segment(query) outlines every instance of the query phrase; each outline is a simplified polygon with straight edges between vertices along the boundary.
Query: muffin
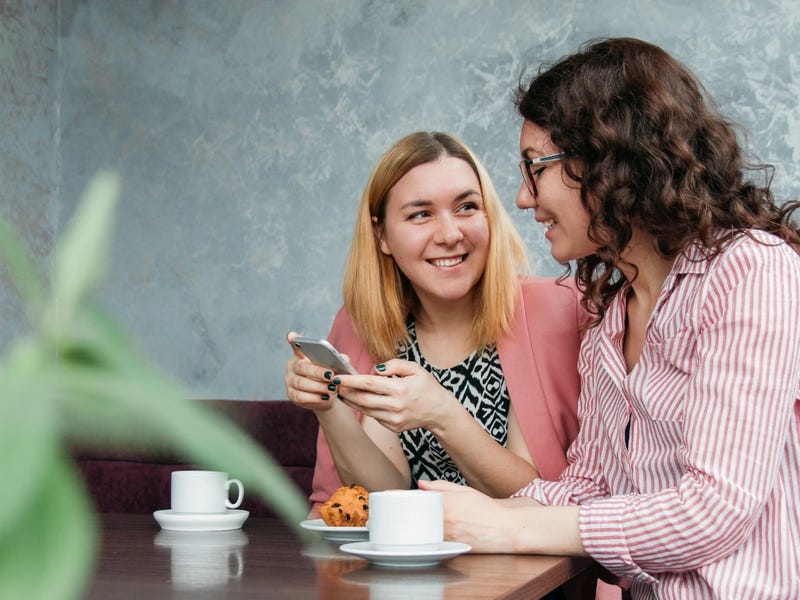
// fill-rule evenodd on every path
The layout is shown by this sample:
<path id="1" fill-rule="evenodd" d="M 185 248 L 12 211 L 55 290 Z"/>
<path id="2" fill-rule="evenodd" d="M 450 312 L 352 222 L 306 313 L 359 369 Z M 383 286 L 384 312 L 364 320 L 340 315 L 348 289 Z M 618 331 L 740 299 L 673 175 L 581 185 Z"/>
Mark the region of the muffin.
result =
<path id="1" fill-rule="evenodd" d="M 337 527 L 365 527 L 368 517 L 368 493 L 365 488 L 357 484 L 339 487 L 331 496 L 329 500 L 321 505 L 319 512 L 326 525 Z"/>

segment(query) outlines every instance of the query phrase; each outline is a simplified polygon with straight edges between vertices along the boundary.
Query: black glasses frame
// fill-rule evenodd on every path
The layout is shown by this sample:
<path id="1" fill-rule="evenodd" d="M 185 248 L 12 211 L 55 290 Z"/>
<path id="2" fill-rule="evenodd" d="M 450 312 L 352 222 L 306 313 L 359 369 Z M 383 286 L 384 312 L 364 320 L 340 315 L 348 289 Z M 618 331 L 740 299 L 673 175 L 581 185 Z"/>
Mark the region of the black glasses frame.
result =
<path id="1" fill-rule="evenodd" d="M 539 194 L 536 186 L 536 177 L 532 169 L 534 165 L 544 164 L 545 166 L 549 163 L 563 160 L 567 155 L 566 151 L 533 159 L 522 159 L 519 163 L 519 167 L 524 181 L 528 190 L 534 198 Z"/>

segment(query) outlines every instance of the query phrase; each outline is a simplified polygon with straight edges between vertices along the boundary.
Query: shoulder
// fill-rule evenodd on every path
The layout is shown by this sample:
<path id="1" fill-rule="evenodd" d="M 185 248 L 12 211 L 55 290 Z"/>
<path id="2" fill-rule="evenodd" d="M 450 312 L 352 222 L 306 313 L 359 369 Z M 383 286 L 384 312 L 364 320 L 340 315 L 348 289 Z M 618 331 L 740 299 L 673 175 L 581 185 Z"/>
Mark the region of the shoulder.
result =
<path id="1" fill-rule="evenodd" d="M 800 302 L 800 255 L 781 239 L 763 231 L 751 230 L 736 235 L 714 257 L 706 258 L 701 247 L 688 248 L 674 271 L 683 275 L 676 293 L 670 296 L 672 302 L 681 307 L 681 312 L 701 327 L 716 323 L 727 314 L 746 314 L 749 320 L 758 312 L 762 314 L 773 313 L 783 307 Z"/>
<path id="2" fill-rule="evenodd" d="M 731 244 L 721 255 L 721 260 L 742 261 L 755 265 L 772 262 L 800 265 L 800 255 L 791 248 L 784 240 L 764 231 L 753 230 L 738 235 Z"/>
<path id="3" fill-rule="evenodd" d="M 752 276 L 765 280 L 774 279 L 784 282 L 800 279 L 800 255 L 781 239 L 764 231 L 752 230 L 738 235 L 724 248 L 722 252 L 710 261 L 707 274 L 710 280 L 719 282 L 725 287 L 735 287 L 737 283 Z"/>
<path id="4" fill-rule="evenodd" d="M 520 289 L 524 299 L 533 298 L 548 298 L 575 299 L 577 291 L 573 279 L 561 280 L 551 277 L 519 276 L 519 283 Z"/>
<path id="5" fill-rule="evenodd" d="M 348 355 L 352 363 L 356 356 L 360 354 L 364 346 L 363 340 L 357 332 L 352 320 L 344 307 L 341 307 L 337 312 L 328 336 L 328 341 L 332 344 L 340 351 Z"/>
<path id="6" fill-rule="evenodd" d="M 334 344 L 338 343 L 348 342 L 359 338 L 354 325 L 345 308 L 340 307 L 335 316 L 328 338 Z"/>
<path id="7" fill-rule="evenodd" d="M 373 366 L 374 362 L 368 354 L 365 343 L 363 339 L 356 330 L 354 325 L 345 308 L 341 307 L 335 316 L 334 321 L 328 336 L 328 340 L 341 352 L 345 353 L 350 359 L 350 361 L 359 372 L 365 372 Z"/>
<path id="8" fill-rule="evenodd" d="M 514 328 L 526 327 L 530 330 L 565 331 L 575 332 L 583 329 L 588 320 L 588 316 L 580 302 L 581 295 L 573 280 L 559 280 L 555 278 L 524 276 L 519 278 L 519 294 L 514 321 Z"/>
<path id="9" fill-rule="evenodd" d="M 525 276 L 520 278 L 520 291 L 522 308 L 529 314 L 533 311 L 549 315 L 560 314 L 571 315 L 572 319 L 582 320 L 581 315 L 583 311 L 580 305 L 580 293 L 577 289 L 573 279 L 561 280 L 549 277 L 539 277 Z"/>

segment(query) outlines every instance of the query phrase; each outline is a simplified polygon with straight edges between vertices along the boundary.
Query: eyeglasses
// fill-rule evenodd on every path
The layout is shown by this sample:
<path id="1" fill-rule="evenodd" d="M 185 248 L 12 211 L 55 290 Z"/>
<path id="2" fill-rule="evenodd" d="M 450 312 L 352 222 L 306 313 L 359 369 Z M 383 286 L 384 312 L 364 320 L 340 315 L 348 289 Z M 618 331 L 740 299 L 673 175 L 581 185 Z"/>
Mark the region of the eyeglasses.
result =
<path id="1" fill-rule="evenodd" d="M 563 152 L 533 159 L 523 159 L 518 163 L 525 183 L 528 190 L 533 197 L 537 197 L 538 193 L 536 185 L 536 180 L 541 174 L 549 163 L 564 159 L 568 154 L 564 152 Z M 544 165 L 538 168 L 534 168 L 535 165 Z"/>

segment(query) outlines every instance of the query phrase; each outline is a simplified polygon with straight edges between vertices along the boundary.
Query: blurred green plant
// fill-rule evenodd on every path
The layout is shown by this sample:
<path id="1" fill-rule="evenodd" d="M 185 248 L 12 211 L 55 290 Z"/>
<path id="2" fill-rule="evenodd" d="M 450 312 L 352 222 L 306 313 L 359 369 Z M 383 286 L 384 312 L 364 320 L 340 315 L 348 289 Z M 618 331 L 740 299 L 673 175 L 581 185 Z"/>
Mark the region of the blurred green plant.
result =
<path id="1" fill-rule="evenodd" d="M 99 173 L 90 184 L 54 253 L 53 272 L 46 283 L 40 276 L 27 248 L 22 243 L 11 226 L 0 216 L 0 263 L 5 264 L 7 278 L 18 290 L 32 327 L 31 333 L 12 342 L 0 359 L 0 478 L 4 495 L 0 501 L 0 598 L 70 599 L 79 597 L 86 589 L 94 564 L 97 530 L 93 509 L 69 454 L 67 442 L 145 444 L 156 443 L 171 448 L 199 466 L 231 472 L 275 510 L 293 528 L 307 515 L 306 498 L 266 452 L 228 420 L 192 398 L 190 391 L 151 364 L 136 348 L 125 331 L 90 299 L 90 292 L 106 275 L 120 182 L 114 173 Z"/>

